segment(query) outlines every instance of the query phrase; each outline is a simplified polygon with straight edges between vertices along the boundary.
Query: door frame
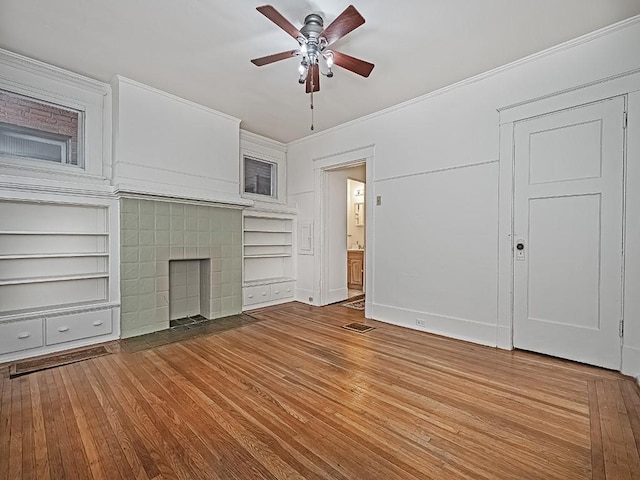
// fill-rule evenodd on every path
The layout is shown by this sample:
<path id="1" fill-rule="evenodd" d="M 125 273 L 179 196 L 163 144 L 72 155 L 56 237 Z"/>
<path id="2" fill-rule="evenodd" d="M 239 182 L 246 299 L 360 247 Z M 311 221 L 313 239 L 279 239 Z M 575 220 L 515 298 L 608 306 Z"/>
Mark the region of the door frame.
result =
<path id="1" fill-rule="evenodd" d="M 625 111 L 629 112 L 633 107 L 635 116 L 640 113 L 640 72 L 635 70 L 614 77 L 498 109 L 499 117 L 499 190 L 498 285 L 498 318 L 496 334 L 496 346 L 505 349 L 513 350 L 514 282 L 513 234 L 514 222 L 514 182 L 515 160 L 514 125 L 519 121 L 619 96 L 625 96 Z M 637 241 L 637 235 L 640 231 L 640 188 L 628 189 L 629 185 L 640 186 L 640 137 L 640 122 L 628 122 L 624 135 L 623 156 L 623 243 L 631 245 L 630 241 Z M 625 302 L 625 297 L 631 299 L 629 284 L 640 285 L 640 255 L 625 256 L 621 280 L 623 284 L 623 317 L 629 319 L 640 314 L 640 301 Z M 621 370 L 634 375 L 640 375 L 640 325 L 634 326 L 637 332 L 626 354 L 624 346 Z M 633 158 L 632 166 L 626 161 Z"/>
<path id="2" fill-rule="evenodd" d="M 371 305 L 373 298 L 373 254 L 375 249 L 373 203 L 374 194 L 373 189 L 373 164 L 375 149 L 374 145 L 367 146 L 314 159 L 314 190 L 316 194 L 314 200 L 314 217 L 321 223 L 314 233 L 316 245 L 319 245 L 318 253 L 315 257 L 314 272 L 314 285 L 318 286 L 318 290 L 320 294 L 317 305 L 323 306 L 329 303 L 328 284 L 325 280 L 328 276 L 328 227 L 327 208 L 328 188 L 327 175 L 329 171 L 347 168 L 364 164 L 366 169 L 366 184 L 367 193 L 365 198 L 366 204 L 365 209 L 367 217 L 365 223 L 365 236 L 367 243 L 365 250 L 365 263 L 368 267 L 365 271 L 365 282 L 368 287 L 368 291 L 365 300 L 365 317 L 370 318 Z"/>

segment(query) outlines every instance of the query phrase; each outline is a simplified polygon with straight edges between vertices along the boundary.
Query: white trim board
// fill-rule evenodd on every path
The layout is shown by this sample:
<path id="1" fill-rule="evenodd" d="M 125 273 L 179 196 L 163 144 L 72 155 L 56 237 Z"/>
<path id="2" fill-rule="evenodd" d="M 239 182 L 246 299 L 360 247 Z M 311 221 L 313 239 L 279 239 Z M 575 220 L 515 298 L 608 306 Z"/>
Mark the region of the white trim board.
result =
<path id="1" fill-rule="evenodd" d="M 447 337 L 492 347 L 496 347 L 496 326 L 492 323 L 485 323 L 468 319 L 406 309 L 373 303 L 371 306 L 372 314 L 370 318 L 383 322 Z M 418 319 L 424 321 L 424 326 L 420 326 L 416 323 Z"/>

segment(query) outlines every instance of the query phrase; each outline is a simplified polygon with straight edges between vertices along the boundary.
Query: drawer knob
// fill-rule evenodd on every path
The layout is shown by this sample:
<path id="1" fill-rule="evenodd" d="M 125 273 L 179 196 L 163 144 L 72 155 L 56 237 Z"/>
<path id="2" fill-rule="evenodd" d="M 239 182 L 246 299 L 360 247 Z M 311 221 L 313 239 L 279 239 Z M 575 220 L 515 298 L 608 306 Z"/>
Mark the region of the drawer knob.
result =
<path id="1" fill-rule="evenodd" d="M 263 291 L 262 296 L 266 296 L 267 294 L 268 293 L 264 292 Z"/>
<path id="2" fill-rule="evenodd" d="M 91 325 L 95 326 L 99 326 L 103 324 L 103 321 L 101 320 L 97 320 L 91 323 L 93 324 Z"/>
<path id="3" fill-rule="evenodd" d="M 276 289 L 275 294 L 279 294 L 279 290 L 277 290 Z"/>
<path id="4" fill-rule="evenodd" d="M 63 327 L 59 327 L 58 330 L 60 332 L 65 332 L 69 330 L 69 327 L 67 326 L 61 326 Z"/>
<path id="5" fill-rule="evenodd" d="M 253 298 L 254 296 L 255 295 L 252 294 L 248 295 L 248 298 Z"/>
<path id="6" fill-rule="evenodd" d="M 30 337 L 30 333 L 28 332 L 22 332 L 24 333 L 20 333 L 17 338 L 20 339 L 26 339 Z"/>

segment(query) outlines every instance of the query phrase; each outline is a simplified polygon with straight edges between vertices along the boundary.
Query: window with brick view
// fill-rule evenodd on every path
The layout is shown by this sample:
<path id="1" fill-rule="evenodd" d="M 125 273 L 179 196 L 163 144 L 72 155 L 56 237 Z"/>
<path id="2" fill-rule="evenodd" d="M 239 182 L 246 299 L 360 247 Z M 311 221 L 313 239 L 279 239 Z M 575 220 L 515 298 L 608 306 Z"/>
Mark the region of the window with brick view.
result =
<path id="1" fill-rule="evenodd" d="M 82 133 L 83 114 L 79 111 L 36 100 L 26 96 L 0 90 L 0 156 L 25 158 L 83 167 L 82 156 Z"/>
<path id="2" fill-rule="evenodd" d="M 273 197 L 277 197 L 275 181 L 276 177 L 276 165 L 270 162 L 259 160 L 244 156 L 244 192 L 248 193 Z"/>

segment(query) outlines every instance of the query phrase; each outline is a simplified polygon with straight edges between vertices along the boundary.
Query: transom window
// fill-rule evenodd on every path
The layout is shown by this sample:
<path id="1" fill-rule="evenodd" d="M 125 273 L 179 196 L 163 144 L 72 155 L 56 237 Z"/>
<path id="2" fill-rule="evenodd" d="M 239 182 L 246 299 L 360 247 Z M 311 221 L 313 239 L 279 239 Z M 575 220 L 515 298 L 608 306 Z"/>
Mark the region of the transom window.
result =
<path id="1" fill-rule="evenodd" d="M 83 112 L 66 108 L 7 91 L 0 90 L 0 156 L 16 157 L 71 165 L 82 166 L 82 151 L 81 147 L 83 120 Z"/>

